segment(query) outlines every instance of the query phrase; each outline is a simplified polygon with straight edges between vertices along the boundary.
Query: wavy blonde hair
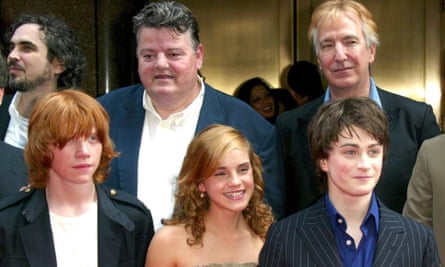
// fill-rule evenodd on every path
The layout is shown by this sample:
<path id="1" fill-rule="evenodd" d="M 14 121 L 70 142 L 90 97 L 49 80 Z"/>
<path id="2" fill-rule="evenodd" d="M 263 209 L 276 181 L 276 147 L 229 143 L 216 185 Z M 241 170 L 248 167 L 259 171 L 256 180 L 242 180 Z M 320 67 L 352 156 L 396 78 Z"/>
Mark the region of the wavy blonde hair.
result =
<path id="1" fill-rule="evenodd" d="M 47 185 L 49 173 L 53 159 L 53 155 L 49 146 L 54 145 L 62 149 L 69 140 L 90 135 L 93 128 L 95 128 L 98 137 L 102 145 L 102 153 L 99 165 L 93 176 L 94 183 L 101 183 L 105 180 L 109 173 L 109 166 L 112 159 L 119 154 L 114 151 L 112 140 L 108 134 L 109 130 L 109 116 L 102 106 L 93 98 L 87 94 L 74 89 L 68 89 L 57 92 L 50 93 L 39 98 L 33 109 L 32 113 L 29 120 L 28 133 L 28 142 L 25 148 L 25 157 L 28 167 L 30 185 L 35 188 L 43 188 Z"/>
<path id="2" fill-rule="evenodd" d="M 189 145 L 178 179 L 174 211 L 171 218 L 162 220 L 163 225 L 170 225 L 185 224 L 185 230 L 190 232 L 193 237 L 186 240 L 188 245 L 202 245 L 202 237 L 206 230 L 204 222 L 204 218 L 209 208 L 210 204 L 208 197 L 201 198 L 198 186 L 202 182 L 215 172 L 221 159 L 229 152 L 236 148 L 248 151 L 253 173 L 254 185 L 254 192 L 246 208 L 242 213 L 252 231 L 263 239 L 265 238 L 268 228 L 274 220 L 270 206 L 264 203 L 263 199 L 264 195 L 264 184 L 262 174 L 262 166 L 260 158 L 256 155 L 248 141 L 243 136 L 240 132 L 229 126 L 215 124 L 211 125 L 200 132 L 192 141 Z"/>

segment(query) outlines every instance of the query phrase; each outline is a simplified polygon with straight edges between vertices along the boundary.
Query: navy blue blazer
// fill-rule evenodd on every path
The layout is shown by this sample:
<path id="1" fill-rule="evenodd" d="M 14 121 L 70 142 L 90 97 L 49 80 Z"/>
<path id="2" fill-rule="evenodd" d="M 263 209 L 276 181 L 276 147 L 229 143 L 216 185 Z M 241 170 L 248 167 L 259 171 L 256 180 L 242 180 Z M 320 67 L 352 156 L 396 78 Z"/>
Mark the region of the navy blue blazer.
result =
<path id="1" fill-rule="evenodd" d="M 284 214 L 285 199 L 284 178 L 280 147 L 275 127 L 268 122 L 247 104 L 234 97 L 223 93 L 206 84 L 204 97 L 195 134 L 211 124 L 220 124 L 229 125 L 237 129 L 247 138 L 262 161 L 264 170 L 265 192 L 266 201 L 271 205 L 275 216 L 280 219 Z M 144 87 L 139 84 L 115 90 L 97 99 L 105 108 L 111 117 L 110 134 L 116 146 L 117 151 L 121 153 L 119 157 L 112 160 L 111 171 L 106 183 L 111 187 L 120 189 L 135 195 L 137 194 L 138 153 L 141 141 L 145 112 L 142 103 Z"/>
<path id="2" fill-rule="evenodd" d="M 419 148 L 424 140 L 440 134 L 440 130 L 433 112 L 431 106 L 417 101 L 382 90 L 378 88 L 378 92 L 389 123 L 390 142 L 385 159 L 380 180 L 375 190 L 376 194 L 383 203 L 391 209 L 401 213 L 406 199 L 407 187 Z M 286 215 L 290 215 L 311 205 L 321 196 L 316 178 L 317 176 L 314 165 L 311 159 L 307 136 L 307 127 L 311 119 L 323 103 L 324 95 L 296 109 L 280 114 L 276 122 L 278 134 L 282 147 L 286 180 L 287 198 Z"/>
<path id="3" fill-rule="evenodd" d="M 54 244 L 51 229 L 49 213 L 45 195 L 45 189 L 17 193 L 0 201 L 0 266 L 19 267 L 57 267 Z M 154 233 L 153 223 L 150 211 L 139 201 L 133 196 L 122 192 L 110 190 L 103 186 L 97 186 L 98 208 L 98 266 L 110 266 L 119 267 L 137 266 L 144 267 L 146 251 Z"/>
<path id="4" fill-rule="evenodd" d="M 28 184 L 28 176 L 27 167 L 24 158 L 23 150 L 10 145 L 0 140 L 0 199 L 1 199 L 8 195 L 18 192 L 21 187 Z"/>
<path id="5" fill-rule="evenodd" d="M 329 219 L 324 200 L 322 197 L 313 205 L 306 209 L 279 221 L 271 226 L 266 237 L 265 243 L 260 253 L 259 266 L 275 267 L 324 266 L 329 267 L 342 266 L 341 256 L 338 251 L 334 234 Z M 373 266 L 412 267 L 433 267 L 440 266 L 436 243 L 431 229 L 389 209 L 379 202 L 380 224 Z"/>

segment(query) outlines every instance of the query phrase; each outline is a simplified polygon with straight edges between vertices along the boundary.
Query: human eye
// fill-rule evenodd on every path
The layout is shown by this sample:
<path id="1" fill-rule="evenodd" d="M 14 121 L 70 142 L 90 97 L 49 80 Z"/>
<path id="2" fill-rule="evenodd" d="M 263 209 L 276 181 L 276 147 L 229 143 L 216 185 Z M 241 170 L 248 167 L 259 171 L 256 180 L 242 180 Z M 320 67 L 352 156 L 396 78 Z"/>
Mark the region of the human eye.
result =
<path id="1" fill-rule="evenodd" d="M 88 137 L 88 142 L 92 143 L 96 143 L 100 142 L 100 141 L 97 135 L 95 134 L 93 134 Z"/>
<path id="2" fill-rule="evenodd" d="M 371 148 L 368 153 L 370 156 L 375 157 L 379 156 L 382 152 L 382 148 L 380 147 L 374 147 L 376 148 Z"/>
<path id="3" fill-rule="evenodd" d="M 353 46 L 359 43 L 357 39 L 355 38 L 347 38 L 345 42 L 347 46 Z"/>
<path id="4" fill-rule="evenodd" d="M 347 157 L 355 157 L 358 153 L 356 149 L 354 148 L 346 148 L 348 147 L 344 148 L 342 151 L 342 154 L 346 156 Z"/>
<path id="5" fill-rule="evenodd" d="M 320 45 L 321 50 L 326 52 L 327 51 L 331 50 L 333 47 L 333 43 L 331 42 L 322 42 Z"/>
<path id="6" fill-rule="evenodd" d="M 238 173 L 244 174 L 248 172 L 249 172 L 250 168 L 251 168 L 250 164 L 244 164 L 240 166 L 238 170 L 240 172 Z"/>
<path id="7" fill-rule="evenodd" d="M 142 56 L 145 60 L 149 60 L 153 59 L 153 55 L 148 53 L 144 54 Z"/>
<path id="8" fill-rule="evenodd" d="M 171 59 L 175 59 L 182 58 L 180 57 L 184 54 L 180 51 L 175 50 L 171 51 L 167 54 L 168 59 L 169 58 Z"/>
<path id="9" fill-rule="evenodd" d="M 218 178 L 222 178 L 226 176 L 227 175 L 225 171 L 221 170 L 217 170 L 217 172 L 216 170 L 213 176 L 217 177 Z"/>

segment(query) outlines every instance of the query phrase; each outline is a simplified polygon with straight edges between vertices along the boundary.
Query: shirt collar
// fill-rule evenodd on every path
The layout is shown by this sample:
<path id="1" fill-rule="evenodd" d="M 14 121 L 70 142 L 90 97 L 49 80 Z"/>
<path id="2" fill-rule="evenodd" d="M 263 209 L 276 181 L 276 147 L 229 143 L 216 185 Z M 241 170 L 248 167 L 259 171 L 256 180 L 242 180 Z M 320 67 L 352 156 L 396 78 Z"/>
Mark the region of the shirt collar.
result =
<path id="1" fill-rule="evenodd" d="M 190 105 L 183 110 L 175 113 L 171 114 L 167 119 L 163 120 L 155 109 L 151 100 L 144 87 L 142 104 L 145 110 L 159 121 L 163 122 L 164 124 L 180 126 L 184 123 L 185 119 L 188 115 L 201 107 L 203 102 L 203 98 L 205 90 L 205 84 L 201 77 L 198 74 L 198 79 L 201 85 L 200 92 Z"/>
<path id="2" fill-rule="evenodd" d="M 379 231 L 380 220 L 378 203 L 375 194 L 373 191 L 370 206 L 366 215 L 362 223 L 362 225 L 366 223 L 371 217 L 371 216 L 374 217 L 375 224 L 377 232 Z M 337 223 L 337 220 L 340 219 L 344 220 L 343 216 L 338 212 L 332 203 L 327 193 L 325 193 L 325 203 L 327 211 L 332 227 L 336 227 Z"/>
<path id="3" fill-rule="evenodd" d="M 371 76 L 370 81 L 370 92 L 369 97 L 374 101 L 381 107 L 382 107 L 382 105 L 380 97 L 378 93 L 378 91 L 373 78 Z M 326 92 L 324 98 L 324 102 L 326 103 L 330 101 L 331 100 L 330 93 L 330 88 L 329 86 L 326 90 Z"/>

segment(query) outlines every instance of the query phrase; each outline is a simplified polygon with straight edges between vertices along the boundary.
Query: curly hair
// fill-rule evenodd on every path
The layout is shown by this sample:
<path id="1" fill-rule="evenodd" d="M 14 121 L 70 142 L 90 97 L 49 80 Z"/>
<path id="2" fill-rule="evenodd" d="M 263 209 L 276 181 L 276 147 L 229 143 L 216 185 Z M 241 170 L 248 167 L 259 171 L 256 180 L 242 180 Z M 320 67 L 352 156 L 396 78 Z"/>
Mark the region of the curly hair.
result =
<path id="1" fill-rule="evenodd" d="M 101 183 L 105 180 L 109 173 L 109 166 L 112 159 L 118 155 L 114 150 L 113 144 L 109 134 L 109 116 L 102 106 L 93 98 L 85 93 L 74 89 L 66 89 L 66 90 L 50 93 L 43 96 L 36 102 L 29 120 L 28 135 L 28 142 L 25 148 L 25 157 L 28 167 L 30 185 L 35 188 L 43 188 L 47 185 L 49 174 L 49 170 L 53 160 L 53 155 L 50 149 L 50 145 L 54 145 L 62 149 L 69 140 L 81 137 L 89 136 L 94 128 L 102 145 L 102 152 L 99 165 L 93 176 L 94 183 Z"/>
<path id="2" fill-rule="evenodd" d="M 133 17 L 133 31 L 136 36 L 136 42 L 138 39 L 138 34 L 141 27 L 159 28 L 164 27 L 171 29 L 177 33 L 183 34 L 190 30 L 192 39 L 191 38 L 193 48 L 195 51 L 200 43 L 199 32 L 199 26 L 196 19 L 188 8 L 180 3 L 175 1 L 160 1 L 147 4 L 138 14 Z"/>
<path id="3" fill-rule="evenodd" d="M 5 42 L 9 43 L 15 31 L 21 26 L 25 24 L 36 24 L 40 26 L 40 30 L 44 33 L 44 41 L 48 48 L 47 60 L 51 63 L 55 57 L 64 67 L 64 71 L 59 75 L 57 87 L 59 90 L 74 87 L 79 87 L 81 84 L 83 72 L 86 64 L 86 59 L 83 53 L 80 45 L 80 41 L 74 30 L 68 27 L 66 23 L 52 15 L 45 16 L 41 15 L 34 15 L 24 13 L 7 29 L 5 36 Z"/>
<path id="4" fill-rule="evenodd" d="M 262 166 L 260 158 L 256 155 L 248 141 L 244 138 L 240 132 L 229 126 L 215 124 L 209 126 L 200 132 L 192 141 L 189 145 L 178 179 L 174 211 L 171 218 L 162 220 L 163 225 L 171 225 L 184 224 L 185 230 L 190 232 L 193 238 L 186 239 L 188 246 L 199 245 L 203 246 L 202 239 L 206 229 L 204 222 L 204 218 L 210 206 L 210 202 L 208 197 L 200 198 L 201 193 L 198 188 L 199 184 L 213 174 L 217 168 L 220 161 L 226 154 L 236 148 L 248 152 L 253 171 L 254 191 L 248 205 L 242 213 L 252 231 L 260 237 L 264 239 L 270 225 L 274 220 L 270 206 L 264 203 L 263 199 L 264 195 L 264 184 L 262 174 Z"/>

